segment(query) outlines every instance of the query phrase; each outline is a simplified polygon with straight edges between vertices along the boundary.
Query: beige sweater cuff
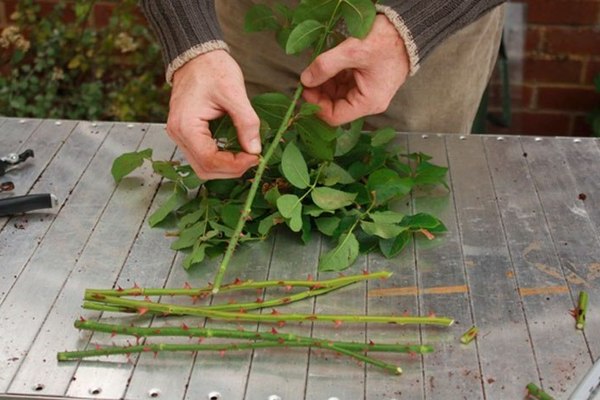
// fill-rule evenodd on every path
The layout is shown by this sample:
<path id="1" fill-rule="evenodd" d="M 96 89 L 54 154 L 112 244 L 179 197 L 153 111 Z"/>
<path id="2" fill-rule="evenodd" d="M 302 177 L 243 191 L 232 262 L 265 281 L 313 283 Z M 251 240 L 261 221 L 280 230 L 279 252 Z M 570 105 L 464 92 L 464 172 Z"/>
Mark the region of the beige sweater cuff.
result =
<path id="1" fill-rule="evenodd" d="M 410 31 L 402 18 L 395 10 L 388 6 L 377 4 L 376 7 L 378 13 L 385 15 L 394 26 L 403 40 L 409 57 L 410 65 L 410 76 L 414 75 L 418 70 L 420 66 L 420 60 L 417 46 Z"/>
<path id="2" fill-rule="evenodd" d="M 200 55 L 216 50 L 223 50 L 230 51 L 228 46 L 223 40 L 212 40 L 207 42 L 200 44 L 194 46 L 179 55 L 174 59 L 171 62 L 168 66 L 166 72 L 166 80 L 169 85 L 172 85 L 173 76 L 176 71 L 182 67 L 188 62 Z"/>

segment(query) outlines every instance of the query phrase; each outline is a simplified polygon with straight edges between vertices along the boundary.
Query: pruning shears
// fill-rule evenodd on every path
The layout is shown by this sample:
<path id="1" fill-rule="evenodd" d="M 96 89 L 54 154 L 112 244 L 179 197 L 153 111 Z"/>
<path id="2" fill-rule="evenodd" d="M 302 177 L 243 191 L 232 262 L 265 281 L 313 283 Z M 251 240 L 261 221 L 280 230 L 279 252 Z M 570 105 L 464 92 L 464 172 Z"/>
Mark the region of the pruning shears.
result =
<path id="1" fill-rule="evenodd" d="M 10 215 L 41 209 L 53 208 L 58 202 L 56 197 L 52 194 L 33 194 L 0 199 L 0 217 Z M 35 156 L 33 150 L 29 149 L 19 154 L 12 153 L 4 157 L 0 157 L 0 177 L 4 175 L 11 170 L 28 159 Z M 12 181 L 0 182 L 0 192 L 8 192 L 13 190 L 15 186 Z"/>

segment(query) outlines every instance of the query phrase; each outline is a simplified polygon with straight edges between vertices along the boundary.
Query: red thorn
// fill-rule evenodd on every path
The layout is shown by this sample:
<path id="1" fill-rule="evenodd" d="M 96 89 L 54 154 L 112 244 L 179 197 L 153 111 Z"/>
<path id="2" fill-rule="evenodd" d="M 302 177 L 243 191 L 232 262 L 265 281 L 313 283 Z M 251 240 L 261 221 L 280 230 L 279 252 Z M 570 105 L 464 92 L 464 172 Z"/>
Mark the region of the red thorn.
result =
<path id="1" fill-rule="evenodd" d="M 201 344 L 204 340 L 204 338 L 203 337 L 199 337 L 198 339 L 198 343 Z"/>
<path id="2" fill-rule="evenodd" d="M 410 352 L 409 353 L 409 358 L 413 360 L 417 358 L 417 353 L 413 351 L 412 351 Z"/>
<path id="3" fill-rule="evenodd" d="M 290 291 L 294 288 L 290 285 L 286 285 L 288 286 L 285 286 L 285 291 L 289 292 Z"/>
<path id="4" fill-rule="evenodd" d="M 148 312 L 149 311 L 148 308 L 141 307 L 140 306 L 137 310 L 140 316 L 142 316 Z"/>
<path id="5" fill-rule="evenodd" d="M 224 357 L 225 355 L 225 350 L 221 350 L 219 353 L 221 357 Z"/>
<path id="6" fill-rule="evenodd" d="M 291 298 L 287 297 L 285 298 L 283 298 L 282 301 L 284 304 L 290 303 L 288 302 L 291 302 Z"/>
<path id="7" fill-rule="evenodd" d="M 134 282 L 133 289 L 140 289 L 140 286 L 136 283 L 138 282 Z"/>
<path id="8" fill-rule="evenodd" d="M 371 340 L 369 340 L 369 344 L 370 346 L 374 346 L 375 344 L 375 342 Z"/>
<path id="9" fill-rule="evenodd" d="M 285 342 L 286 341 L 282 338 L 278 338 L 278 342 L 281 344 L 284 344 Z"/>
<path id="10" fill-rule="evenodd" d="M 431 318 L 435 318 L 436 316 L 435 312 L 431 311 L 430 310 L 428 317 Z"/>
<path id="11" fill-rule="evenodd" d="M 182 326 L 181 326 L 184 331 L 188 331 L 189 330 L 189 326 L 187 324 L 183 323 L 182 322 Z"/>
<path id="12" fill-rule="evenodd" d="M 86 319 L 82 316 L 80 316 L 79 319 L 81 322 L 85 322 L 88 320 Z"/>
<path id="13" fill-rule="evenodd" d="M 144 352 L 148 352 L 151 351 L 151 348 L 147 346 L 144 346 L 143 349 Z"/>
<path id="14" fill-rule="evenodd" d="M 321 284 L 316 284 L 310 287 L 311 290 L 315 290 L 323 288 L 323 285 Z"/>
<path id="15" fill-rule="evenodd" d="M 198 296 L 191 296 L 192 304 L 196 304 L 200 299 L 200 297 Z"/>
<path id="16" fill-rule="evenodd" d="M 246 314 L 247 312 L 247 310 L 243 308 L 240 308 L 238 312 L 238 313 L 242 314 Z"/>
<path id="17" fill-rule="evenodd" d="M 335 320 L 334 322 L 334 326 L 335 328 L 339 328 L 342 324 L 342 321 L 340 320 Z"/>
<path id="18" fill-rule="evenodd" d="M 313 281 L 314 279 L 312 274 L 308 274 L 307 279 L 309 281 Z"/>
<path id="19" fill-rule="evenodd" d="M 100 345 L 99 344 L 95 344 L 95 350 L 99 351 L 100 350 L 102 349 Z"/>
<path id="20" fill-rule="evenodd" d="M 116 291 L 119 292 L 123 292 L 124 290 L 121 286 L 117 285 L 117 287 Z"/>
<path id="21" fill-rule="evenodd" d="M 157 329 L 155 330 L 154 331 L 155 334 L 160 334 L 161 332 L 161 330 L 159 329 Z"/>
<path id="22" fill-rule="evenodd" d="M 189 282 L 185 281 L 187 282 L 184 282 L 184 286 L 183 284 L 184 289 L 192 289 L 192 287 Z"/>
<path id="23" fill-rule="evenodd" d="M 309 315 L 304 318 L 307 320 L 317 320 L 317 316 L 313 314 L 311 315 Z"/>
<path id="24" fill-rule="evenodd" d="M 362 273 L 364 274 L 362 275 L 369 275 L 369 271 L 367 269 L 363 269 Z"/>
<path id="25" fill-rule="evenodd" d="M 277 329 L 273 327 L 271 330 L 271 333 L 274 334 L 278 334 L 278 333 Z"/>
<path id="26" fill-rule="evenodd" d="M 257 298 L 255 302 L 258 304 L 261 304 L 265 301 L 261 298 Z"/>
<path id="27" fill-rule="evenodd" d="M 233 285 L 239 285 L 243 283 L 243 282 L 240 278 L 236 278 L 233 283 Z"/>
<path id="28" fill-rule="evenodd" d="M 115 337 L 117 334 L 117 332 L 113 330 L 111 333 L 111 337 Z"/>
<path id="29" fill-rule="evenodd" d="M 149 296 L 145 296 L 144 299 L 144 301 L 148 302 L 152 302 L 152 301 Z"/>
<path id="30" fill-rule="evenodd" d="M 284 322 L 286 321 L 278 321 L 277 323 L 278 327 L 282 328 L 283 327 L 284 327 L 286 323 Z"/>
<path id="31" fill-rule="evenodd" d="M 405 317 L 406 317 L 410 315 L 408 311 L 409 310 L 404 310 L 403 314 L 401 315 Z"/>
<path id="32" fill-rule="evenodd" d="M 271 314 L 272 315 L 278 315 L 281 313 L 275 309 L 272 309 Z"/>

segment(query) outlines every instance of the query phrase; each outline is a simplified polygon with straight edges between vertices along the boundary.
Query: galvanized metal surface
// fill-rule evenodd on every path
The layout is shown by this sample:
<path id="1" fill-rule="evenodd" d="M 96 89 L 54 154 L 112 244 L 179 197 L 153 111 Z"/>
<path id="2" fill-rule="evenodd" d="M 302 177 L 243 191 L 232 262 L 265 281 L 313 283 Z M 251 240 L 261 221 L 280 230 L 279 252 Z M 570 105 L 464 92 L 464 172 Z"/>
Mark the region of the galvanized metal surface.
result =
<path id="1" fill-rule="evenodd" d="M 17 187 L 15 194 L 53 192 L 61 201 L 58 210 L 0 219 L 0 398 L 189 399 L 257 400 L 262 399 L 523 399 L 527 382 L 534 382 L 559 399 L 566 399 L 600 354 L 600 149 L 597 139 L 432 135 L 399 135 L 398 142 L 412 152 L 422 151 L 434 156 L 434 162 L 449 166 L 450 192 L 439 188 L 419 192 L 399 206 L 407 212 L 431 212 L 441 217 L 450 231 L 432 241 L 417 239 L 400 257 L 389 261 L 377 255 L 360 258 L 352 271 L 389 269 L 395 273 L 390 280 L 346 288 L 323 298 L 291 305 L 296 312 L 430 314 L 453 316 L 459 322 L 451 329 L 364 325 L 338 327 L 290 323 L 283 331 L 357 341 L 427 343 L 436 347 L 435 353 L 419 357 L 404 355 L 385 356 L 402 366 L 404 373 L 400 378 L 321 351 L 296 349 L 216 354 L 146 354 L 82 362 L 56 363 L 56 351 L 121 340 L 106 335 L 77 332 L 71 325 L 81 314 L 93 319 L 101 315 L 79 309 L 84 288 L 140 285 L 180 287 L 186 282 L 199 286 L 211 280 L 218 259 L 189 273 L 180 268 L 182 257 L 172 252 L 162 230 L 148 228 L 147 218 L 170 191 L 147 166 L 115 186 L 109 173 L 112 160 L 123 152 L 152 147 L 158 159 L 179 158 L 161 125 L 122 124 L 0 118 L 1 151 L 10 152 L 32 148 L 37 156 L 9 174 Z M 318 256 L 330 245 L 316 234 L 306 247 L 289 234 L 282 233 L 269 240 L 239 249 L 227 278 L 280 279 L 316 275 Z M 574 308 L 580 290 L 589 291 L 588 325 L 583 333 L 575 330 L 569 310 Z M 475 323 L 481 333 L 471 345 L 461 345 L 458 338 Z M 270 330 L 271 326 L 245 325 L 244 329 Z M 206 326 L 222 326 L 209 321 Z"/>

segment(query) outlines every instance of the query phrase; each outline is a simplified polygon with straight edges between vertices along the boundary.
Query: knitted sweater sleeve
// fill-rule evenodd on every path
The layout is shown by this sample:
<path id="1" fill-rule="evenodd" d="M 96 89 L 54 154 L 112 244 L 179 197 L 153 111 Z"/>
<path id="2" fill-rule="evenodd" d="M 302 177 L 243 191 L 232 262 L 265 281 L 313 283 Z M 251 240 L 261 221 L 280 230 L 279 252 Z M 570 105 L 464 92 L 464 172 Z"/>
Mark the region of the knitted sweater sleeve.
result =
<path id="1" fill-rule="evenodd" d="M 174 72 L 190 60 L 201 54 L 218 49 L 228 49 L 221 32 L 215 10 L 215 0 L 140 0 L 141 7 L 161 43 L 166 67 L 166 81 L 171 83 Z M 410 73 L 414 74 L 428 54 L 447 37 L 475 20 L 506 0 L 383 0 L 377 6 L 378 12 L 384 14 L 394 25 L 404 41 L 410 58 Z"/>

